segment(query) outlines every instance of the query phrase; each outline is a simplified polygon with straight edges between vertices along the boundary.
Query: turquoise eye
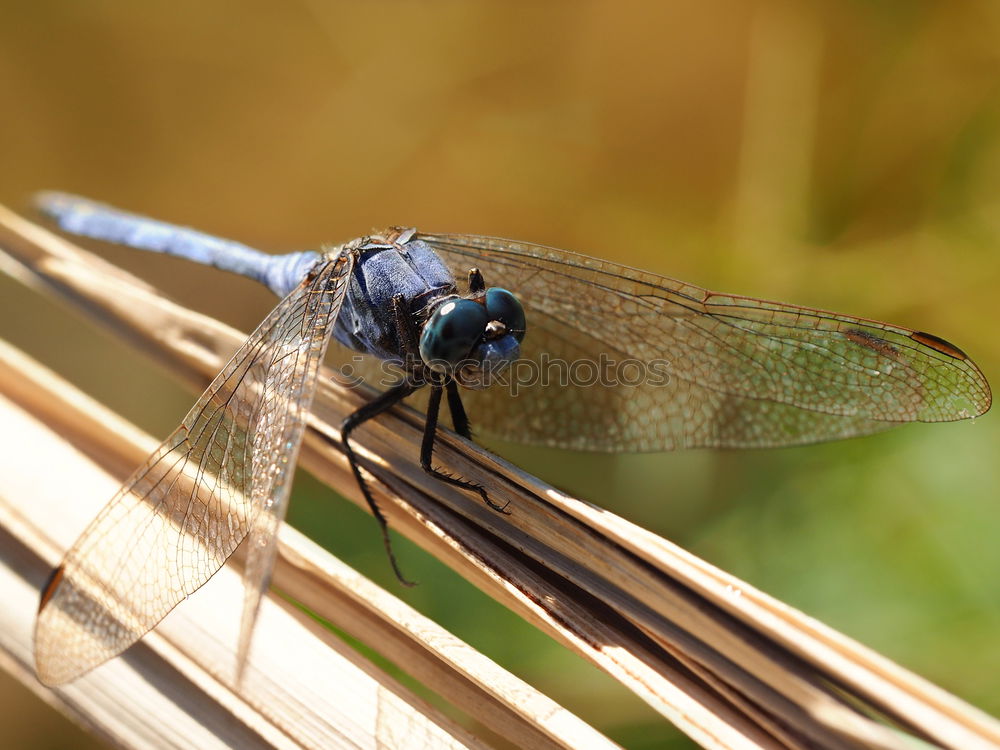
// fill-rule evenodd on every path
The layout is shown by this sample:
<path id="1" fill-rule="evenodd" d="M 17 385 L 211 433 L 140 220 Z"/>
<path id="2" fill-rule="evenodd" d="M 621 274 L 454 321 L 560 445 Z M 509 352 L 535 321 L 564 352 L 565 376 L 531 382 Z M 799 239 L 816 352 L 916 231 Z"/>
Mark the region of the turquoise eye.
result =
<path id="1" fill-rule="evenodd" d="M 419 347 L 421 358 L 432 370 L 447 371 L 467 357 L 475 346 L 483 337 L 489 318 L 486 308 L 482 305 L 467 299 L 455 299 L 441 304 L 433 313 L 424 328 L 420 338 Z"/>
<path id="2" fill-rule="evenodd" d="M 494 287 L 486 291 L 485 300 L 487 313 L 489 320 L 496 320 L 503 323 L 509 333 L 513 335 L 519 342 L 523 341 L 526 330 L 526 321 L 523 308 L 516 296 L 504 288 Z"/>

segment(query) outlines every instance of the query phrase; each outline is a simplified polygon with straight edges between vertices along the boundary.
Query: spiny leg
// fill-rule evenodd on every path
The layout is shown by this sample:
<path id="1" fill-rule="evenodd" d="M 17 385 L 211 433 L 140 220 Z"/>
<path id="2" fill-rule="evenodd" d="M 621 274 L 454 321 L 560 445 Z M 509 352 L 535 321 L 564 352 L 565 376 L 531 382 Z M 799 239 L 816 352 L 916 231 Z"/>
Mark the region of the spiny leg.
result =
<path id="1" fill-rule="evenodd" d="M 449 410 L 451 415 L 454 431 L 461 436 L 467 439 L 472 440 L 470 421 L 464 408 L 458 388 L 457 383 L 452 379 L 447 382 L 445 387 L 447 394 Z"/>
<path id="2" fill-rule="evenodd" d="M 419 351 L 419 332 L 407 305 L 405 297 L 400 293 L 392 297 L 391 304 L 398 345 L 398 349 L 404 360 L 404 369 L 408 370 L 413 365 L 421 362 Z"/>
<path id="3" fill-rule="evenodd" d="M 361 407 L 347 417 L 341 424 L 341 438 L 345 453 L 360 489 L 380 528 L 385 548 L 392 568 L 398 580 L 405 586 L 412 586 L 416 584 L 403 577 L 393 552 L 386 519 L 376 503 L 361 472 L 357 458 L 350 443 L 349 436 L 355 428 L 383 412 L 413 393 L 415 388 L 406 381 L 393 387 L 372 401 Z"/>
<path id="4" fill-rule="evenodd" d="M 428 405 L 420 458 L 421 466 L 428 474 L 441 481 L 466 490 L 477 492 L 488 506 L 501 513 L 509 514 L 505 507 L 493 502 L 489 497 L 485 489 L 481 485 L 455 477 L 433 468 L 432 463 L 433 448 L 437 430 L 437 425 L 440 408 L 442 392 L 445 386 L 435 382 L 431 386 L 431 392 Z"/>

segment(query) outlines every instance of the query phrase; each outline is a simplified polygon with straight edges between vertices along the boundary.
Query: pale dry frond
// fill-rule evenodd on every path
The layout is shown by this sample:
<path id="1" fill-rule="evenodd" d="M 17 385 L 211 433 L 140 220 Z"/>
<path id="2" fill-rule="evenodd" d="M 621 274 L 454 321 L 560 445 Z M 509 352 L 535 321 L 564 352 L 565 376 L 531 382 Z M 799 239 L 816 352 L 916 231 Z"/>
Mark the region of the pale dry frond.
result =
<path id="1" fill-rule="evenodd" d="M 665 541 L 602 509 L 567 496 L 451 433 L 442 435 L 436 457 L 444 468 L 488 487 L 494 500 L 509 504 L 511 515 L 496 514 L 475 498 L 449 488 L 424 474 L 415 461 L 423 427 L 418 413 L 400 407 L 357 434 L 357 443 L 373 478 L 371 484 L 392 525 L 501 602 L 612 675 L 698 742 L 708 747 L 912 747 L 912 737 L 955 749 L 1000 747 L 998 722 L 882 657 Z M 194 386 L 203 387 L 244 339 L 241 334 L 164 299 L 154 289 L 6 211 L 0 215 L 0 243 L 21 264 L 16 274 L 35 285 L 56 291 L 153 354 Z M 359 620 L 351 616 L 370 598 L 366 590 L 336 583 L 342 572 L 309 562 L 289 545 L 292 534 L 284 534 L 274 585 L 355 636 L 379 633 L 379 644 L 418 679 L 452 700 L 460 694 L 506 696 L 505 710 L 516 712 L 519 698 L 498 685 L 490 670 L 434 649 L 432 642 L 416 647 L 413 627 L 389 610 L 367 609 Z M 326 379 L 318 395 L 300 460 L 305 468 L 363 506 L 340 447 L 337 424 L 367 398 L 365 391 L 340 389 Z M 520 708 L 525 725 L 541 729 L 537 713 Z"/>
<path id="2" fill-rule="evenodd" d="M 257 644 L 238 690 L 231 683 L 242 589 L 239 574 L 226 568 L 128 653 L 56 692 L 42 687 L 32 674 L 31 635 L 40 587 L 66 547 L 122 479 L 132 459 L 154 446 L 154 441 L 9 346 L 0 342 L 0 416 L 4 469 L 0 476 L 0 586 L 7 604 L 2 610 L 0 659 L 6 669 L 96 733 L 121 746 L 273 747 L 400 746 L 400 738 L 427 747 L 477 747 L 481 744 L 283 600 L 268 596 L 256 633 Z M 284 579 L 300 601 L 333 603 L 337 622 L 517 746 L 546 748 L 615 747 L 585 724 L 286 526 L 281 532 Z"/>
<path id="3" fill-rule="evenodd" d="M 115 746 L 224 748 L 379 747 L 396 745 L 401 737 L 415 738 L 418 747 L 482 747 L 482 743 L 334 639 L 299 612 L 271 597 L 263 604 L 256 634 L 261 643 L 283 643 L 281 652 L 266 648 L 256 650 L 238 691 L 231 684 L 236 628 L 243 595 L 239 573 L 225 568 L 209 584 L 203 596 L 192 597 L 126 655 L 55 691 L 42 687 L 33 674 L 32 634 L 40 587 L 71 541 L 124 477 L 112 468 L 153 442 L 9 346 L 0 343 L 0 412 L 3 470 L 0 474 L 0 586 L 3 595 L 0 654 L 2 665 L 42 697 Z"/>

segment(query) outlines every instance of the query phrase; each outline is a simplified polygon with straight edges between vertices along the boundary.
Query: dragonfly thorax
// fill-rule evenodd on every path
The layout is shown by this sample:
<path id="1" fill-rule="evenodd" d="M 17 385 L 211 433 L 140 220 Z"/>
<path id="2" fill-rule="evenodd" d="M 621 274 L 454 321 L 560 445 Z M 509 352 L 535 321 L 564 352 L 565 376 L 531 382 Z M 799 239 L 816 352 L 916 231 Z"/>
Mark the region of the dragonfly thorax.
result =
<path id="1" fill-rule="evenodd" d="M 513 293 L 498 287 L 486 288 L 480 273 L 471 269 L 468 295 L 460 296 L 454 276 L 435 251 L 412 230 L 395 229 L 345 245 L 342 251 L 355 254 L 354 268 L 334 331 L 335 339 L 353 349 L 399 364 L 419 378 L 429 374 L 454 378 L 460 385 L 478 390 L 490 384 L 490 377 L 520 357 L 520 344 L 525 334 L 525 318 L 522 306 Z M 415 326 L 417 335 L 412 342 L 404 329 Z M 400 317 L 411 322 L 401 326 Z"/>
<path id="2" fill-rule="evenodd" d="M 425 242 L 414 239 L 401 244 L 385 241 L 380 237 L 346 245 L 342 251 L 354 253 L 356 257 L 353 271 L 334 331 L 334 337 L 343 345 L 386 361 L 403 362 L 406 356 L 398 331 L 399 326 L 394 311 L 399 303 L 414 320 L 425 319 L 427 307 L 436 300 L 457 293 L 455 277 Z"/>

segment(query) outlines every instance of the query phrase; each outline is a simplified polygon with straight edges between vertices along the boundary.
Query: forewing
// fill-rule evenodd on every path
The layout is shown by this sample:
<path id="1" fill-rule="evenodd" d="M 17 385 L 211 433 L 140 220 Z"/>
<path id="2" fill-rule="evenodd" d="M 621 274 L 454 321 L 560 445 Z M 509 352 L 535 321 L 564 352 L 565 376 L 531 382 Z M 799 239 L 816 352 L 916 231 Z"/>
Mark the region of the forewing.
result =
<path id="1" fill-rule="evenodd" d="M 526 310 L 528 328 L 520 362 L 501 383 L 485 391 L 464 393 L 474 426 L 505 439 L 587 450 L 655 451 L 695 447 L 759 447 L 797 444 L 870 433 L 907 421 L 946 421 L 975 416 L 988 410 L 991 398 L 988 384 L 976 365 L 954 346 L 934 336 L 883 323 L 779 303 L 711 292 L 682 282 L 608 262 L 537 245 L 476 236 L 417 235 L 433 247 L 459 279 L 478 266 L 488 285 L 505 287 L 517 294 Z"/>
<path id="2" fill-rule="evenodd" d="M 44 591 L 35 629 L 36 670 L 42 683 L 59 684 L 75 678 L 125 649 L 158 623 L 176 604 L 205 583 L 223 564 L 263 515 L 268 529 L 282 516 L 304 423 L 315 388 L 316 373 L 342 297 L 353 258 L 346 256 L 320 263 L 304 281 L 269 314 L 204 393 L 175 432 L 132 475 L 72 547 Z"/>
<path id="3" fill-rule="evenodd" d="M 271 363 L 258 425 L 252 436 L 253 478 L 251 506 L 258 511 L 251 526 L 244 573 L 245 596 L 236 664 L 238 678 L 244 667 L 261 599 L 269 584 L 277 550 L 277 532 L 286 512 L 297 457 L 316 388 L 317 375 L 343 302 L 354 261 L 353 253 L 345 253 L 341 258 L 322 269 L 316 280 L 300 299 L 300 312 L 283 322 L 285 340 L 289 342 L 284 351 L 276 353 Z"/>

